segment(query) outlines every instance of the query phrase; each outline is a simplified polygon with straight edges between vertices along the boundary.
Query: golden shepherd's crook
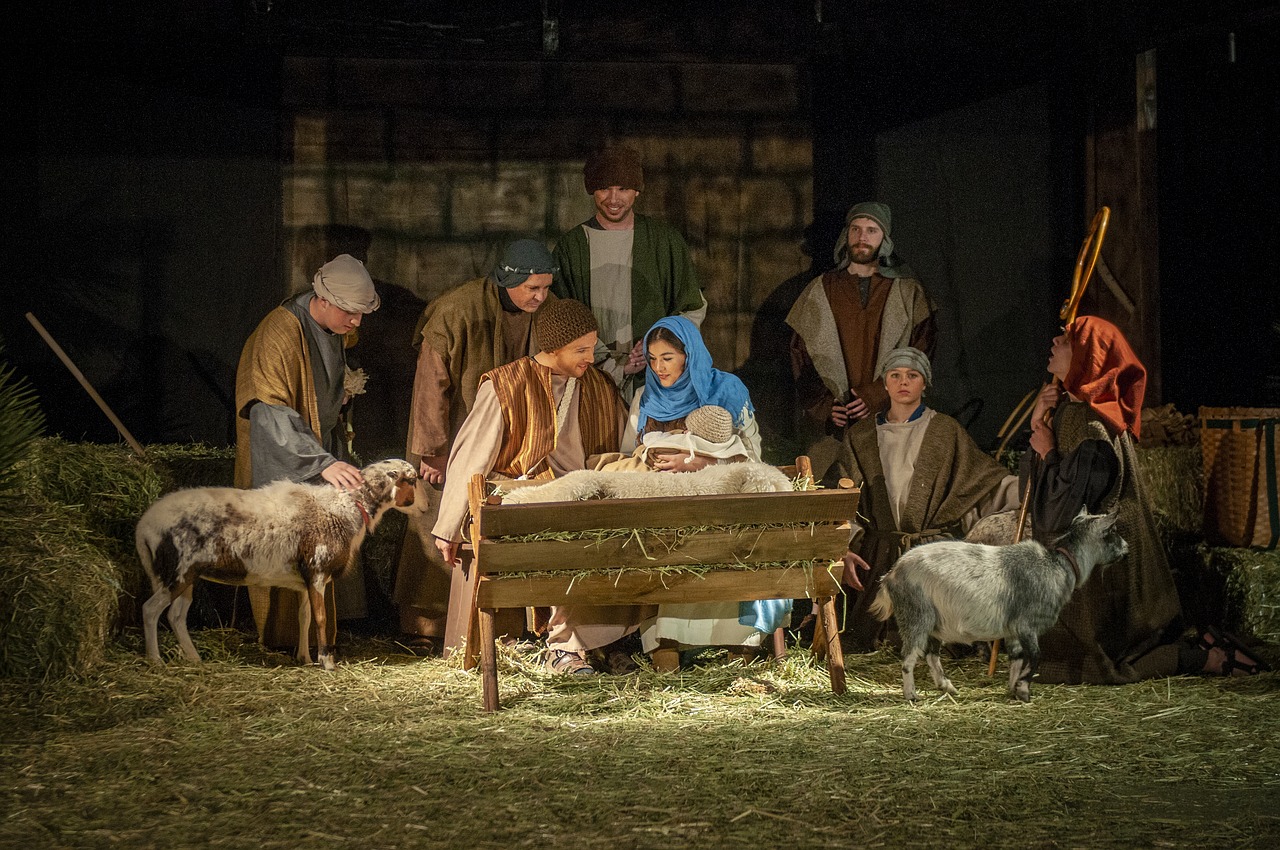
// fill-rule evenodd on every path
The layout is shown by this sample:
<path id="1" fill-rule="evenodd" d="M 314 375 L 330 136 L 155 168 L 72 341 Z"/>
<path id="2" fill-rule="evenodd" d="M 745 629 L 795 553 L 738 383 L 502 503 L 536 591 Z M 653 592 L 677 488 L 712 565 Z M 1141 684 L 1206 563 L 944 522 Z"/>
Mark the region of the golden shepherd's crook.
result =
<path id="1" fill-rule="evenodd" d="M 1076 317 L 1080 302 L 1094 271 L 1109 223 L 1110 207 L 1102 206 L 1095 215 L 1079 251 L 1074 271 L 1070 295 L 1064 302 L 1059 315 L 1065 326 L 1073 322 Z M 1013 434 L 1018 432 L 1035 407 L 1031 401 L 1040 393 L 1037 388 L 1024 397 L 1001 430 L 1002 441 L 994 455 L 999 458 Z M 1029 483 L 1020 506 L 1012 543 L 1018 543 L 1021 539 L 1032 494 L 1032 488 Z M 989 663 L 988 676 L 995 676 L 1000 644 L 998 639 L 992 642 Z M 1015 414 L 1025 407 L 1012 429 L 1008 427 Z"/>
<path id="2" fill-rule="evenodd" d="M 1102 206 L 1093 218 L 1089 231 L 1082 244 L 1076 262 L 1070 296 L 1064 302 L 1060 312 L 1060 318 L 1069 325 L 1076 317 L 1080 301 L 1088 285 L 1096 265 L 1109 223 L 1110 207 Z M 1086 254 L 1088 258 L 1086 267 Z"/>

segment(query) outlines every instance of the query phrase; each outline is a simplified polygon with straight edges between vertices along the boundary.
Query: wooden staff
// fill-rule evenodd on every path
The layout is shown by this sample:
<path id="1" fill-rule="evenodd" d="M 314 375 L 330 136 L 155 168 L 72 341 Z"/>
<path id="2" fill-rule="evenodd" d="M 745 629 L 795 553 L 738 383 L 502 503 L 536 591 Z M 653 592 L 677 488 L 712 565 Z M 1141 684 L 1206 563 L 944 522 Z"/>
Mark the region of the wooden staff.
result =
<path id="1" fill-rule="evenodd" d="M 27 311 L 26 318 L 108 418 L 126 442 L 139 457 L 145 459 L 146 455 L 143 448 L 114 413 L 65 352 L 33 314 Z"/>
<path id="2" fill-rule="evenodd" d="M 1110 216 L 1109 207 L 1103 206 L 1096 213 L 1077 257 L 1070 294 L 1061 307 L 1059 317 L 1068 327 L 1076 317 L 1081 299 L 1093 274 L 1105 236 Z M 1029 479 L 1027 489 L 1020 506 L 1012 542 L 1016 544 L 1021 540 L 1028 510 L 1034 491 L 1033 474 Z M 1026 406 L 1017 423 L 1004 438 L 996 453 L 997 459 L 1012 435 L 1018 431 L 1034 409 L 1034 403 Z M 988 675 L 994 676 L 997 664 L 1000 642 L 998 638 L 991 645 Z M 1020 409 L 1028 400 L 1038 396 L 1038 391 L 1034 390 L 1019 404 Z"/>

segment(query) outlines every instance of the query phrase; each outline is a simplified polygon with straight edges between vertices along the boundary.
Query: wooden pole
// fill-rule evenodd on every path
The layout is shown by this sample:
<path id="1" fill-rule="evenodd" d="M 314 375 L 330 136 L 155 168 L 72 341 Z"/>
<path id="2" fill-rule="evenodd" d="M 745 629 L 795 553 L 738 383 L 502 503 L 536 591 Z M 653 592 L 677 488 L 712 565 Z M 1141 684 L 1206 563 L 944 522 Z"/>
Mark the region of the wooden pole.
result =
<path id="1" fill-rule="evenodd" d="M 143 448 L 128 430 L 51 335 L 31 312 L 26 312 L 26 318 L 103 412 L 135 453 L 141 458 L 147 458 Z"/>
<path id="2" fill-rule="evenodd" d="M 1102 206 L 1095 215 L 1078 254 L 1070 294 L 1060 309 L 1059 318 L 1068 326 L 1073 322 L 1077 315 L 1080 302 L 1096 266 L 1109 223 L 1110 207 Z M 1012 543 L 1021 541 L 1025 519 L 1032 494 L 1034 471 L 1021 504 Z M 988 676 L 994 676 L 1000 647 L 1000 639 L 991 642 L 991 652 L 988 671 Z M 1023 420 L 1034 408 L 1033 402 L 1014 430 L 1020 428 Z M 1024 397 L 1023 404 L 1038 394 L 1037 390 Z M 1008 440 L 1007 435 L 996 454 L 997 459 Z"/>

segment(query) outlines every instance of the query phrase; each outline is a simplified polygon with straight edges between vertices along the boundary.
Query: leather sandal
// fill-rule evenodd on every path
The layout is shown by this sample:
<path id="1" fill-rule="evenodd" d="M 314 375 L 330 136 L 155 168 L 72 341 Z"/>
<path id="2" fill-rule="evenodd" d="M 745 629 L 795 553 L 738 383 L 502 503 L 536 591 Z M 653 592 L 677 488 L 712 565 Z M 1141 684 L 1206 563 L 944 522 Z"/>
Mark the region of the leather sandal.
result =
<path id="1" fill-rule="evenodd" d="M 1209 625 L 1198 641 L 1198 646 L 1204 650 L 1219 649 L 1224 653 L 1224 660 L 1217 675 L 1232 676 L 1238 671 L 1245 675 L 1256 675 L 1263 672 L 1268 672 L 1272 669 L 1268 663 L 1254 654 L 1243 641 L 1231 633 Z"/>
<path id="2" fill-rule="evenodd" d="M 546 666 L 549 671 L 564 675 L 593 675 L 597 672 L 583 657 L 580 653 L 572 651 L 555 649 L 549 649 L 546 662 Z"/>

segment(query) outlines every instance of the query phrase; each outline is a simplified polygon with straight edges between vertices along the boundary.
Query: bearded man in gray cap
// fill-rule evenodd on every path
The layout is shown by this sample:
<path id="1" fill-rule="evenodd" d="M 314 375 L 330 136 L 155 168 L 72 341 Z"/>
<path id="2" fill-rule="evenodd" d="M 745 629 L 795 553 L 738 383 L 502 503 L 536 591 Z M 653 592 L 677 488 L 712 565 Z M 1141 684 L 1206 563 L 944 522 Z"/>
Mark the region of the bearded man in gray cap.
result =
<path id="1" fill-rule="evenodd" d="M 328 482 L 338 489 L 353 490 L 364 483 L 359 469 L 346 461 L 344 434 L 339 429 L 342 408 L 363 385 L 346 366 L 346 350 L 364 315 L 376 310 L 381 302 L 363 262 L 343 253 L 323 265 L 313 277 L 313 289 L 288 298 L 265 317 L 244 344 L 238 365 L 236 387 L 237 435 L 235 485 L 246 489 L 282 479 L 306 483 Z M 251 587 L 249 593 L 261 641 L 268 646 L 292 646 L 297 640 L 297 594 L 279 589 Z M 339 612 L 330 609 L 329 626 L 335 630 Z M 333 645 L 334 633 L 318 642 Z M 325 595 L 333 609 L 331 589 Z M 351 580 L 362 581 L 362 576 L 354 573 Z"/>
<path id="2" fill-rule="evenodd" d="M 658 219 L 638 213 L 633 207 L 644 188 L 644 175 L 639 153 L 627 146 L 609 146 L 593 152 L 584 163 L 584 188 L 592 197 L 597 212 L 590 219 L 562 235 L 554 250 L 560 269 L 555 282 L 555 294 L 581 301 L 591 308 L 600 326 L 596 365 L 616 381 L 627 404 L 644 382 L 643 373 L 648 359 L 642 341 L 654 323 L 665 316 L 683 315 L 699 327 L 708 309 L 686 242 L 676 230 Z"/>
<path id="3" fill-rule="evenodd" d="M 909 345 L 933 357 L 936 332 L 935 307 L 921 284 L 897 258 L 890 235 L 891 211 L 886 204 L 868 201 L 851 207 L 833 254 L 838 267 L 813 279 L 799 296 L 785 320 L 793 330 L 791 354 L 799 408 L 810 425 L 819 430 L 808 450 L 819 478 L 831 468 L 846 426 L 879 412 L 888 402 L 888 395 L 878 376 L 883 373 L 885 356 L 895 349 Z"/>
<path id="4" fill-rule="evenodd" d="M 444 485 L 451 442 L 474 405 L 482 374 L 537 351 L 536 330 L 543 306 L 556 297 L 549 292 L 557 265 L 542 241 L 523 239 L 511 242 L 490 274 L 461 283 L 431 302 L 421 314 L 412 342 L 418 353 L 413 386 L 406 458 L 419 467 L 424 483 Z M 410 517 L 398 564 L 393 600 L 398 607 L 402 643 L 419 654 L 432 655 L 441 648 L 447 616 L 451 573 L 437 552 L 430 531 L 438 516 L 439 490 L 427 486 L 424 512 Z M 498 620 L 499 635 L 523 631 L 523 614 L 518 618 Z"/>

